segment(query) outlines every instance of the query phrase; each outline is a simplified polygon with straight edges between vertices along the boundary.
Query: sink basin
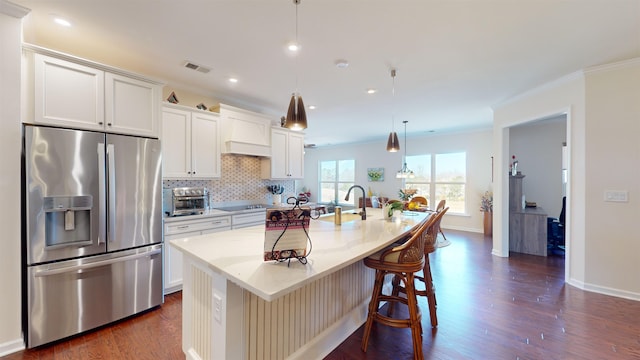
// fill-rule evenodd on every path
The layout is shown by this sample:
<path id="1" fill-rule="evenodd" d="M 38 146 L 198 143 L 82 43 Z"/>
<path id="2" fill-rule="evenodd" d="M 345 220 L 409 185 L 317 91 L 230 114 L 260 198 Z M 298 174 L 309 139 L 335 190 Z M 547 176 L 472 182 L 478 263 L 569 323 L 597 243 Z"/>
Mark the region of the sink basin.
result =
<path id="1" fill-rule="evenodd" d="M 353 213 L 342 213 L 341 220 L 342 223 L 345 223 L 357 220 L 361 220 L 361 215 Z M 323 216 L 317 219 L 329 222 L 335 222 L 334 219 L 335 219 L 335 215 L 331 214 L 333 215 Z M 369 214 L 366 215 L 369 217 Z"/>

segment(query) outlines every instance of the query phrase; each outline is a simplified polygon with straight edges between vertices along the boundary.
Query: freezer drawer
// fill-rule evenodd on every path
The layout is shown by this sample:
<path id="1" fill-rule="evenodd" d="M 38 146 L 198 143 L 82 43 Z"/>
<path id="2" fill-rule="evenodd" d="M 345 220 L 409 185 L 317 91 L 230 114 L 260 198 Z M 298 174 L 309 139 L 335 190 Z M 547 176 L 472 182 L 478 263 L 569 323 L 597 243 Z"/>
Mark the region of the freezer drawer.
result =
<path id="1" fill-rule="evenodd" d="M 107 324 L 161 304 L 163 300 L 162 277 L 162 244 L 136 249 L 43 265 L 29 267 L 27 277 L 28 302 L 26 315 L 28 328 L 27 339 L 27 346 L 31 348 Z"/>

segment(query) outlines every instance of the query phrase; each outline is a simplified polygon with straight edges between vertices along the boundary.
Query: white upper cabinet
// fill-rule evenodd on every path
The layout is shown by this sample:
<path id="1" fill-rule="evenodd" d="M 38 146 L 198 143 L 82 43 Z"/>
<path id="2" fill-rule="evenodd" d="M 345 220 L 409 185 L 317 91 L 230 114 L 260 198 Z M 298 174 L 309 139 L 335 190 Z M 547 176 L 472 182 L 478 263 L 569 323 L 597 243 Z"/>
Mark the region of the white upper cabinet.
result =
<path id="1" fill-rule="evenodd" d="M 45 124 L 64 127 L 143 136 L 157 138 L 159 134 L 159 114 L 161 91 L 160 84 L 131 74 L 117 73 L 116 69 L 109 71 L 104 65 L 94 64 L 87 61 L 56 53 L 59 57 L 42 54 L 26 48 L 24 52 L 25 71 L 24 75 L 25 103 L 23 122 Z M 39 48 L 37 51 L 50 52 Z"/>
<path id="2" fill-rule="evenodd" d="M 261 172 L 264 179 L 304 179 L 304 134 L 279 128 L 271 128 L 271 158 L 266 158 L 261 160 Z"/>
<path id="3" fill-rule="evenodd" d="M 162 135 L 163 177 L 171 179 L 200 178 L 220 178 L 221 160 L 219 143 L 220 133 L 220 127 L 218 114 L 198 110 L 194 110 L 178 105 L 164 105 L 162 113 Z"/>
<path id="4" fill-rule="evenodd" d="M 105 110 L 106 126 L 108 131 L 151 137 L 157 137 L 159 128 L 158 114 L 159 110 L 159 99 L 161 95 L 159 86 L 143 81 L 116 74 L 109 73 L 105 73 Z"/>
<path id="5" fill-rule="evenodd" d="M 33 122 L 94 130 L 102 130 L 104 126 L 104 72 L 100 70 L 39 54 L 34 54 L 34 113 Z"/>

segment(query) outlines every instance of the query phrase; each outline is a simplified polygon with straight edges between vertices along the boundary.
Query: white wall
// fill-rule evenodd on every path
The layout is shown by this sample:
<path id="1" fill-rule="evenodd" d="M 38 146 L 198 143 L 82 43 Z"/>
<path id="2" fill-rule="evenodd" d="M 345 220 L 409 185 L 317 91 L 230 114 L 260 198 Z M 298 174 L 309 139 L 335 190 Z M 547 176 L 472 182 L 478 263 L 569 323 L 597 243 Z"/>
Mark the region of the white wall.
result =
<path id="1" fill-rule="evenodd" d="M 585 191 L 586 223 L 585 240 L 586 244 L 585 259 L 585 288 L 601 292 L 640 299 L 640 244 L 637 225 L 640 216 L 640 58 L 634 61 L 591 70 L 586 73 L 586 151 L 587 160 L 585 170 L 586 186 Z M 604 190 L 628 190 L 629 201 L 625 203 L 604 202 Z"/>
<path id="2" fill-rule="evenodd" d="M 525 177 L 523 181 L 523 193 L 528 201 L 536 202 L 537 206 L 545 210 L 550 217 L 559 217 L 562 205 L 562 146 L 566 139 L 566 115 L 555 118 L 541 121 L 536 121 L 510 128 L 510 155 L 516 155 L 518 162 L 518 169 Z"/>
<path id="3" fill-rule="evenodd" d="M 467 215 L 446 215 L 442 222 L 442 227 L 447 228 L 478 232 L 483 232 L 483 215 L 479 210 L 480 198 L 484 192 L 491 189 L 491 168 L 492 134 L 491 130 L 424 136 L 407 138 L 407 155 L 459 152 L 467 152 Z M 404 152 L 404 138 L 401 142 L 401 151 L 396 153 L 390 153 L 386 151 L 386 139 L 379 142 L 363 143 L 323 147 L 305 150 L 305 180 L 298 183 L 298 187 L 306 186 L 311 189 L 313 201 L 318 193 L 318 165 L 320 160 L 356 159 L 356 184 L 362 185 L 367 191 L 370 187 L 374 193 L 391 198 L 398 198 L 398 191 L 402 186 L 402 181 L 395 178 L 395 174 L 402 166 L 402 159 Z M 385 182 L 368 182 L 367 168 L 374 168 L 383 167 L 385 172 Z M 362 195 L 356 193 L 354 205 L 357 205 L 357 198 Z"/>
<path id="4" fill-rule="evenodd" d="M 21 142 L 20 113 L 21 36 L 21 17 L 26 15 L 26 10 L 5 1 L 0 0 L 0 169 L 0 191 L 3 195 L 3 202 L 6 206 L 0 207 L 0 288 L 2 292 L 0 299 L 0 356 L 24 348 L 21 331 L 21 267 L 20 263 L 21 249 L 20 208 L 16 205 L 20 204 L 21 180 L 20 164 Z"/>
<path id="5" fill-rule="evenodd" d="M 640 132 L 640 105 L 638 101 L 640 92 L 640 58 L 630 61 L 587 70 L 584 74 L 575 74 L 534 90 L 494 109 L 494 134 L 497 163 L 496 170 L 504 174 L 495 184 L 495 201 L 500 203 L 500 209 L 494 209 L 494 221 L 498 218 L 499 224 L 494 224 L 494 254 L 508 257 L 508 213 L 503 209 L 508 209 L 507 172 L 509 160 L 509 131 L 511 126 L 567 112 L 567 142 L 569 157 L 569 180 L 567 188 L 567 239 L 568 252 L 565 277 L 568 283 L 588 290 L 640 300 L 640 279 L 637 275 L 640 268 L 640 244 L 637 240 L 635 224 L 640 210 L 637 160 L 640 156 L 638 136 Z M 604 191 L 608 189 L 629 191 L 629 201 L 625 203 L 604 202 Z"/>

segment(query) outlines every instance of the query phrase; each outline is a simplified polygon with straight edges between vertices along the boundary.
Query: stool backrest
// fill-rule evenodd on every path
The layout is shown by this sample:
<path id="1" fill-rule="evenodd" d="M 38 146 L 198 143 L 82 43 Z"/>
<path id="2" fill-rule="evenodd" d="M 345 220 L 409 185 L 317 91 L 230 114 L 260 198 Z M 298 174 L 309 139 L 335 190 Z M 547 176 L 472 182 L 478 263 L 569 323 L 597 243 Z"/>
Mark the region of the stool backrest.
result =
<path id="1" fill-rule="evenodd" d="M 449 208 L 448 206 L 440 211 L 431 216 L 433 220 L 430 225 L 426 230 L 426 238 L 424 248 L 424 253 L 428 254 L 436 250 L 437 238 L 440 226 L 441 219 L 448 210 Z"/>
<path id="2" fill-rule="evenodd" d="M 431 215 L 423 220 L 418 226 L 417 229 L 410 233 L 409 239 L 401 245 L 389 249 L 382 254 L 381 258 L 384 259 L 391 253 L 395 252 L 399 252 L 398 257 L 398 263 L 410 263 L 421 262 L 425 253 L 424 250 L 424 246 L 426 238 L 426 230 L 434 220 L 435 216 Z"/>
<path id="3" fill-rule="evenodd" d="M 443 200 L 440 200 L 436 208 L 436 211 L 439 212 L 443 209 L 444 209 L 446 203 L 446 199 L 441 199 Z"/>

